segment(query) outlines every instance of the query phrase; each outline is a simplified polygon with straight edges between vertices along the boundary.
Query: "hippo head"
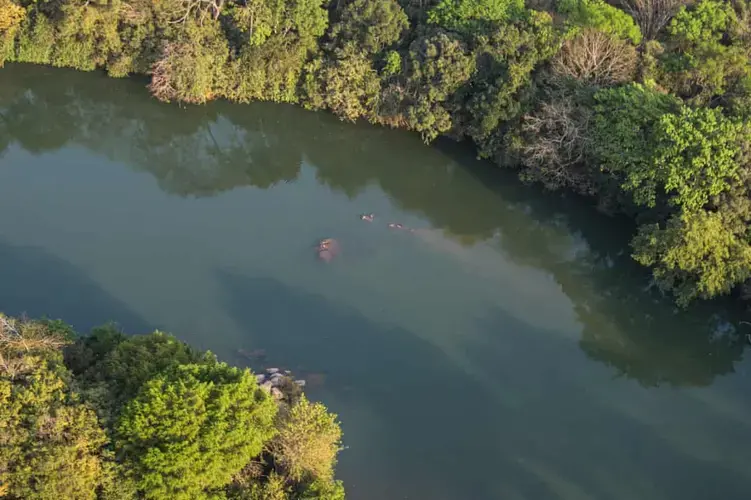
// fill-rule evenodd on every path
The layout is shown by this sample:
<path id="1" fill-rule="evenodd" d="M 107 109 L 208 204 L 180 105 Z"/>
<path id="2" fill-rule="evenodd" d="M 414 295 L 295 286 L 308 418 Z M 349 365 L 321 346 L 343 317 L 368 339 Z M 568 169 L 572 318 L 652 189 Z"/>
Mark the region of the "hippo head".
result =
<path id="1" fill-rule="evenodd" d="M 330 262 L 333 258 L 337 256 L 340 250 L 339 242 L 332 238 L 328 238 L 321 241 L 318 246 L 317 251 L 319 259 L 325 262 Z"/>

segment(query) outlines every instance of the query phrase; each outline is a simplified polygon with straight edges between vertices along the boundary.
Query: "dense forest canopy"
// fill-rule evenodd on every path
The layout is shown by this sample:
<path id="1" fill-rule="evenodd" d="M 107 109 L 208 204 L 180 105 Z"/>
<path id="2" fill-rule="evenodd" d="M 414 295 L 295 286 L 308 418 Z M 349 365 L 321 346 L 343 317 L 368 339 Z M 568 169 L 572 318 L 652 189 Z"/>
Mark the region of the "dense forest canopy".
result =
<path id="1" fill-rule="evenodd" d="M 210 353 L 199 352 L 161 332 L 129 338 L 110 326 L 95 329 L 90 336 L 77 338 L 70 327 L 58 321 L 26 321 L 0 316 L 0 497 L 15 500 L 87 499 L 116 500 L 146 499 L 153 500 L 300 500 L 305 499 L 344 500 L 343 485 L 332 477 L 337 454 L 341 447 L 341 431 L 335 416 L 319 403 L 310 403 L 291 380 L 280 402 L 259 386 L 256 379 L 247 369 L 237 369 L 219 361 Z"/>
<path id="2" fill-rule="evenodd" d="M 522 177 L 554 189 L 564 188 L 596 197 L 604 209 L 631 214 L 640 225 L 632 243 L 634 259 L 653 268 L 655 282 L 684 305 L 697 298 L 709 298 L 743 288 L 751 276 L 749 120 L 751 113 L 751 2 L 747 0 L 557 0 L 265 0 L 0 0 L 0 60 L 48 64 L 85 70 L 104 69 L 114 78 L 136 73 L 150 75 L 150 90 L 159 100 L 201 103 L 217 97 L 242 102 L 261 100 L 296 103 L 311 109 L 326 109 L 347 120 L 360 120 L 417 131 L 428 142 L 441 135 L 472 140 L 481 155 L 504 166 L 519 167 Z"/>

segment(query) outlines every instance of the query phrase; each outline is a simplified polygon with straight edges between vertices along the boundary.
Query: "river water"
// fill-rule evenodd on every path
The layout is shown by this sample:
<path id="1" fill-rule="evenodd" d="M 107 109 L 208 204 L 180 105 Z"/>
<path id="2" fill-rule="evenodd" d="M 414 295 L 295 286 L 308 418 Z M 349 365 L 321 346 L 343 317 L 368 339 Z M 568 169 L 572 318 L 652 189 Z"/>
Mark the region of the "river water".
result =
<path id="1" fill-rule="evenodd" d="M 130 333 L 163 329 L 232 363 L 289 368 L 309 380 L 309 393 L 341 415 L 346 445 L 337 468 L 351 499 L 533 499 L 746 500 L 751 490 L 751 395 L 743 316 L 719 304 L 700 304 L 683 313 L 649 287 L 648 275 L 629 260 L 627 241 L 632 228 L 626 221 L 603 216 L 585 202 L 519 184 L 513 174 L 474 160 L 469 151 L 450 143 L 428 147 L 412 134 L 340 122 L 331 116 L 275 104 L 236 105 L 221 103 L 188 108 L 154 102 L 138 80 L 111 80 L 100 75 L 28 66 L 7 66 L 0 73 L 0 310 L 10 314 L 62 318 L 83 330 L 113 319 Z M 326 236 L 338 239 L 342 253 L 328 264 L 317 260 L 314 245 Z M 388 229 L 388 222 L 400 223 L 414 231 Z M 374 222 L 361 221 L 360 213 L 375 213 Z"/>

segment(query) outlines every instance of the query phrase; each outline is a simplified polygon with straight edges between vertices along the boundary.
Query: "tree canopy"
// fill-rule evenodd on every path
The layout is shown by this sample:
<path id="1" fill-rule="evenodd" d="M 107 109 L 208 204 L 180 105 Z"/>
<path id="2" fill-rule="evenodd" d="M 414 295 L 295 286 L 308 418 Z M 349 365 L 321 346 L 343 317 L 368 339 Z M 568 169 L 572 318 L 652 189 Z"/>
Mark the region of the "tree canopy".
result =
<path id="1" fill-rule="evenodd" d="M 310 498 L 311 492 L 321 492 L 320 498 L 344 499 L 343 485 L 334 479 L 334 468 L 340 445 L 341 431 L 335 415 L 328 412 L 323 405 L 296 398 L 277 401 L 257 384 L 255 376 L 246 369 L 233 368 L 162 333 L 128 337 L 109 327 L 95 329 L 90 336 L 75 338 L 71 328 L 59 322 L 17 320 L 0 315 L 0 496 L 11 499 L 50 500 L 59 498 L 92 500 L 266 498 L 289 500 Z"/>

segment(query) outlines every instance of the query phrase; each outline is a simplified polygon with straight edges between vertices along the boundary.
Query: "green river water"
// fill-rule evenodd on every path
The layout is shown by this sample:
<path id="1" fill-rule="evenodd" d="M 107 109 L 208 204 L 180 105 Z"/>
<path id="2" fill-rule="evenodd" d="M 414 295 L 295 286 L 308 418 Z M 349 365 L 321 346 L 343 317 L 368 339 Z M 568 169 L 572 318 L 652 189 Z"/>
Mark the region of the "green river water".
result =
<path id="1" fill-rule="evenodd" d="M 309 381 L 308 392 L 340 415 L 346 437 L 337 472 L 353 500 L 397 499 L 740 500 L 751 496 L 751 396 L 743 314 L 724 304 L 697 304 L 682 313 L 650 287 L 648 273 L 631 262 L 627 244 L 632 228 L 627 221 L 598 214 L 587 202 L 519 184 L 514 174 L 474 160 L 471 151 L 447 142 L 428 147 L 409 133 L 339 122 L 331 116 L 284 105 L 219 103 L 189 108 L 159 103 L 149 97 L 142 82 L 40 67 L 10 66 L 0 70 L 0 308 L 8 314 L 62 318 L 82 330 L 113 319 L 130 333 L 163 329 L 232 363 L 289 368 Z M 327 236 L 341 243 L 342 254 L 328 264 L 316 260 L 314 244 Z M 388 229 L 388 222 L 401 223 L 415 232 Z M 247 353 L 262 349 L 265 357 L 249 361 Z M 360 213 L 376 214 L 372 224 L 359 220 Z"/>

